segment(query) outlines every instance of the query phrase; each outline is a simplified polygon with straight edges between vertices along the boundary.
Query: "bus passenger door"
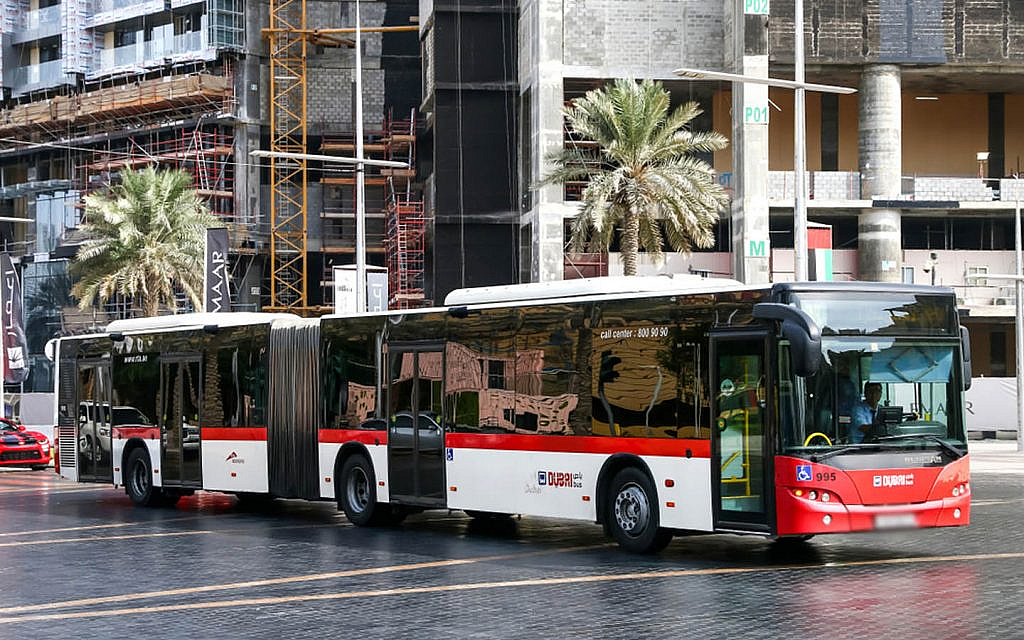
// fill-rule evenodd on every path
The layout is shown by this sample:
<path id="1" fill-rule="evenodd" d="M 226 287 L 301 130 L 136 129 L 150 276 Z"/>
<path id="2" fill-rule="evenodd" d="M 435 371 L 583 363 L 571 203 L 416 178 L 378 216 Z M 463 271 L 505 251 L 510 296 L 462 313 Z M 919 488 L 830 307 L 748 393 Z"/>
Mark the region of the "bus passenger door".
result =
<path id="1" fill-rule="evenodd" d="M 78 443 L 79 479 L 87 481 L 112 481 L 111 437 L 110 372 L 109 366 L 98 362 L 85 362 L 78 365 Z"/>
<path id="2" fill-rule="evenodd" d="M 200 362 L 198 358 L 184 358 L 162 361 L 161 366 L 161 402 L 160 419 L 161 441 L 161 474 L 164 486 L 201 486 L 201 467 L 199 414 L 201 405 L 200 390 Z"/>
<path id="3" fill-rule="evenodd" d="M 442 377 L 444 352 L 441 345 L 392 346 L 388 350 L 388 444 L 390 495 L 400 502 L 428 506 L 444 506 L 445 492 L 443 433 L 441 422 Z"/>
<path id="4" fill-rule="evenodd" d="M 765 366 L 769 353 L 769 335 L 765 333 L 747 331 L 711 334 L 712 377 L 712 395 L 715 399 L 712 411 L 712 477 L 715 523 L 716 529 L 748 531 L 769 531 L 773 501 L 771 468 L 770 433 L 770 367 Z"/>

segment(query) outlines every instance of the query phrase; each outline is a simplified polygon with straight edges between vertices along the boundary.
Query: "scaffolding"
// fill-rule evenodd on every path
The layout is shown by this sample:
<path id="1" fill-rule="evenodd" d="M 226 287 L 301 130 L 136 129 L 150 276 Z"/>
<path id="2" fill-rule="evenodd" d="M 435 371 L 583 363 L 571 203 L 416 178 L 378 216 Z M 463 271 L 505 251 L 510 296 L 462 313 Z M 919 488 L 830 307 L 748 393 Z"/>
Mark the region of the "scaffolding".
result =
<path id="1" fill-rule="evenodd" d="M 83 161 L 77 166 L 78 182 L 84 193 L 116 183 L 122 170 L 136 170 L 153 165 L 166 168 L 183 170 L 191 175 L 197 194 L 206 201 L 211 211 L 225 222 L 234 222 L 234 195 L 233 130 L 229 127 L 217 125 L 201 125 L 194 128 L 183 128 L 166 132 L 133 136 L 108 143 L 102 148 L 95 148 L 91 154 L 83 154 Z"/>
<path id="2" fill-rule="evenodd" d="M 414 201 L 397 198 L 389 208 L 387 220 L 387 236 L 385 240 L 389 286 L 389 309 L 408 309 L 422 306 L 426 303 L 424 291 L 425 245 L 427 222 L 422 201 Z"/>
<path id="3" fill-rule="evenodd" d="M 409 168 L 366 167 L 365 178 L 367 253 L 371 263 L 386 265 L 389 270 L 389 307 L 394 308 L 410 308 L 423 305 L 425 301 L 423 286 L 425 231 L 424 207 L 418 186 L 415 182 L 416 138 L 420 122 L 413 108 L 405 118 L 395 118 L 390 112 L 380 126 L 365 130 L 363 147 L 366 158 L 405 162 Z M 332 266 L 343 264 L 355 251 L 355 176 L 351 173 L 326 175 L 321 181 L 324 188 L 323 237 L 324 268 L 322 282 L 325 302 L 331 302 L 332 291 Z M 324 154 L 352 155 L 355 149 L 355 136 L 351 131 L 323 132 L 320 152 Z"/>

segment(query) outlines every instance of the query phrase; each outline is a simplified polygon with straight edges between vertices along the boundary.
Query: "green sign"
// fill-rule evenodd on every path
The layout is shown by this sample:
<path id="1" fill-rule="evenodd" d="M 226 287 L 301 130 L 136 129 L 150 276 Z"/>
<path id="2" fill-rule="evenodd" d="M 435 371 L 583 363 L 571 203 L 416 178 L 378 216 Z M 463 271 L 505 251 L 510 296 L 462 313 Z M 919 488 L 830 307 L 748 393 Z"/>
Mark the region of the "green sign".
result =
<path id="1" fill-rule="evenodd" d="M 746 257 L 767 257 L 767 242 L 764 240 L 748 240 Z"/>
<path id="2" fill-rule="evenodd" d="M 744 124 L 768 124 L 769 116 L 768 105 L 762 106 L 748 106 L 744 107 Z"/>
<path id="3" fill-rule="evenodd" d="M 763 15 L 769 15 L 769 0 L 744 0 L 744 14 Z"/>

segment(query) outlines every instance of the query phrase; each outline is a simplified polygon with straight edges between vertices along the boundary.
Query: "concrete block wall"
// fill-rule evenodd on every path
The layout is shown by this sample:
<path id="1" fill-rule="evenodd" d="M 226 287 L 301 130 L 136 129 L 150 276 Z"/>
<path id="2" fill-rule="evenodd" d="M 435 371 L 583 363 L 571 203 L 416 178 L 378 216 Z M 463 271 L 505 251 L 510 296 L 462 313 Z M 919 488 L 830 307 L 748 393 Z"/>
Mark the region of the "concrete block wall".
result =
<path id="1" fill-rule="evenodd" d="M 1024 3 L 1017 0 L 820 0 L 805 3 L 805 47 L 808 63 L 841 63 L 856 64 L 866 62 L 924 63 L 958 62 L 963 63 L 1024 63 Z M 793 0 L 772 0 L 769 45 L 772 62 L 791 63 L 793 58 Z"/>
<path id="2" fill-rule="evenodd" d="M 310 47 L 307 62 L 307 117 L 311 133 L 328 130 L 350 127 L 352 122 L 355 51 L 349 47 Z M 381 67 L 382 34 L 362 34 L 363 48 L 363 123 L 369 129 L 381 128 L 384 116 L 384 73 Z M 307 28 L 334 28 L 355 26 L 355 2 L 307 0 Z M 366 27 L 383 25 L 386 3 L 382 0 L 360 0 L 361 25 Z"/>
<path id="3" fill-rule="evenodd" d="M 682 64 L 689 66 L 716 69 L 723 69 L 723 3 L 704 0 L 564 0 L 564 34 L 563 65 L 609 69 L 609 75 L 633 75 L 639 77 L 663 77 Z"/>
<path id="4" fill-rule="evenodd" d="M 807 181 L 809 198 L 817 200 L 855 200 L 860 198 L 860 177 L 858 172 L 829 172 L 817 171 L 807 173 Z M 795 173 L 791 171 L 769 171 L 769 201 L 792 200 L 795 196 Z"/>
<path id="5" fill-rule="evenodd" d="M 956 201 L 979 202 L 990 201 L 994 199 L 994 189 L 983 180 L 978 178 L 915 177 L 914 182 L 913 196 L 915 200 L 940 201 Z"/>
<path id="6" fill-rule="evenodd" d="M 1024 179 L 1002 179 L 1000 182 L 1000 199 L 1007 202 L 1018 201 L 1024 202 Z"/>

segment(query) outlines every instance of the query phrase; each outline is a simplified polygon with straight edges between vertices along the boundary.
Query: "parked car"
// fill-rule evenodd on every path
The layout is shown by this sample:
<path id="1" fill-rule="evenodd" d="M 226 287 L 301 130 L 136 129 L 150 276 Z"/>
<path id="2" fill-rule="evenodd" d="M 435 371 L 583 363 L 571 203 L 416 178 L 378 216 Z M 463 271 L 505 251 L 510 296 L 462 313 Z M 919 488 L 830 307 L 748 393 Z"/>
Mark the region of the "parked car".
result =
<path id="1" fill-rule="evenodd" d="M 49 466 L 51 459 L 51 446 L 47 437 L 41 433 L 27 430 L 25 426 L 6 418 L 0 418 L 0 467 L 29 467 L 35 470 L 43 470 Z"/>

